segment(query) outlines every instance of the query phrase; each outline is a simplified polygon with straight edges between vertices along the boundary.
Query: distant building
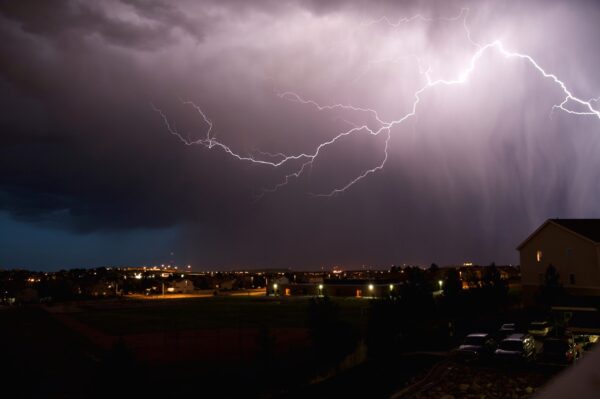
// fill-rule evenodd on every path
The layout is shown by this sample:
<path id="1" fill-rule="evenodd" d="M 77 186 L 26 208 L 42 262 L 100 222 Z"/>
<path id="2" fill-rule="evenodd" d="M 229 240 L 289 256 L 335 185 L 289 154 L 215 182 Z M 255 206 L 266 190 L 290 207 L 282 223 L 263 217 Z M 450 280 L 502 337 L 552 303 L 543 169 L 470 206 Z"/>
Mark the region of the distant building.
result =
<path id="1" fill-rule="evenodd" d="M 187 279 L 172 282 L 170 289 L 168 291 L 173 293 L 190 294 L 194 292 L 194 285 L 192 281 Z"/>
<path id="2" fill-rule="evenodd" d="M 526 301 L 530 300 L 539 290 L 544 281 L 545 273 L 549 265 L 553 265 L 557 269 L 561 282 L 567 293 L 572 295 L 591 296 L 600 296 L 600 219 L 549 219 L 536 230 L 517 248 L 520 252 L 521 274 L 524 297 Z"/>
<path id="3" fill-rule="evenodd" d="M 394 290 L 398 290 L 402 285 L 397 282 L 382 280 L 350 279 L 343 280 L 329 279 L 325 279 L 320 283 L 287 283 L 274 285 L 273 287 L 267 287 L 267 295 L 276 294 L 286 296 L 325 296 L 367 298 L 380 297 L 389 296 Z"/>

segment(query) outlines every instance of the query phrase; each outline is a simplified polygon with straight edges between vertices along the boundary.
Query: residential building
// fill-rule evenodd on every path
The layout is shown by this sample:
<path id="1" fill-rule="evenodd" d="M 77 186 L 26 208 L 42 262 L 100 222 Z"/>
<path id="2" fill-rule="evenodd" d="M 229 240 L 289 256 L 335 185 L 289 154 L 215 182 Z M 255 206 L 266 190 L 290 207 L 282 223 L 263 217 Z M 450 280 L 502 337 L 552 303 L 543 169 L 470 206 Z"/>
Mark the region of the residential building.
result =
<path id="1" fill-rule="evenodd" d="M 554 266 L 559 273 L 560 281 L 566 292 L 572 295 L 587 296 L 600 296 L 600 219 L 549 219 L 544 223 L 519 245 L 522 284 L 525 302 L 529 301 L 539 290 L 544 283 L 546 271 L 549 265 Z"/>

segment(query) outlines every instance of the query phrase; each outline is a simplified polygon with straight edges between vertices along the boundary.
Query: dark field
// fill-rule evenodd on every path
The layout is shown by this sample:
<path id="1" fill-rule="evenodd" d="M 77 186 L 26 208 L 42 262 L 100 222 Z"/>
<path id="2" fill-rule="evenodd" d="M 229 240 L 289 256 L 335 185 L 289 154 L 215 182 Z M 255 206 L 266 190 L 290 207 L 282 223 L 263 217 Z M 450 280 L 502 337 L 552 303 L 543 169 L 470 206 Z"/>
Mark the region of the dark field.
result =
<path id="1" fill-rule="evenodd" d="M 327 358 L 316 349 L 310 315 L 310 298 L 296 297 L 284 298 L 241 296 L 170 299 L 119 299 L 75 302 L 60 304 L 0 308 L 0 334 L 3 387 L 15 397 L 81 398 L 128 397 L 171 397 L 180 395 L 204 397 L 261 397 L 318 398 L 341 397 L 347 398 L 386 397 L 418 381 L 437 367 L 445 367 L 426 397 L 433 397 L 444 392 L 454 392 L 458 398 L 467 383 L 472 391 L 479 385 L 484 392 L 496 390 L 499 396 L 530 385 L 536 389 L 557 371 L 537 368 L 515 369 L 511 375 L 500 365 L 470 367 L 452 362 L 449 352 L 457 343 L 453 341 L 425 341 L 429 349 L 419 348 L 424 343 L 413 340 L 400 347 L 385 347 L 384 351 L 357 361 L 344 369 L 327 367 Z M 350 351 L 360 352 L 359 340 L 367 336 L 371 305 L 368 299 L 334 298 L 338 319 L 344 327 L 333 336 L 328 336 L 320 350 L 324 350 L 350 335 Z M 515 312 L 510 320 L 519 320 Z M 522 397 L 530 396 L 523 390 Z"/>
<path id="2" fill-rule="evenodd" d="M 128 300 L 109 302 L 92 302 L 78 306 L 79 309 L 69 314 L 75 319 L 108 334 L 115 335 L 184 330 L 249 327 L 284 327 L 305 328 L 307 322 L 309 298 L 301 297 L 275 298 L 259 297 L 240 297 L 193 298 L 156 300 Z M 351 298 L 347 299 L 334 299 L 339 306 L 341 319 L 358 328 L 365 326 L 369 304 L 367 300 Z"/>
<path id="3" fill-rule="evenodd" d="M 319 361 L 311 349 L 310 331 L 307 325 L 309 298 L 221 297 L 159 300 L 114 300 L 4 308 L 0 311 L 3 375 L 7 389 L 18 397 L 92 398 L 118 393 L 118 397 L 128 395 L 152 397 L 165 395 L 220 392 L 219 397 L 246 396 L 276 396 L 302 388 L 315 374 Z M 335 300 L 339 307 L 339 316 L 353 331 L 362 332 L 366 326 L 369 301 L 354 299 Z"/>

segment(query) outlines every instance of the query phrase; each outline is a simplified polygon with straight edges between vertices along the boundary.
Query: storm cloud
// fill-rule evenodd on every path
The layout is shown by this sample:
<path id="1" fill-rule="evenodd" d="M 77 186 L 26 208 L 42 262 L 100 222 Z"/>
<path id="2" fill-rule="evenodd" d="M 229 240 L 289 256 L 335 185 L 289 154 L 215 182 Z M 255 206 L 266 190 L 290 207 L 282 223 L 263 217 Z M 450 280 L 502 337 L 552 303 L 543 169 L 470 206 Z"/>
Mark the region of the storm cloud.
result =
<path id="1" fill-rule="evenodd" d="M 140 242 L 149 235 L 166 257 L 199 267 L 287 267 L 314 268 L 336 264 L 354 267 L 364 264 L 490 262 L 515 263 L 515 246 L 536 226 L 549 217 L 600 217 L 600 120 L 594 116 L 574 115 L 552 108 L 562 101 L 562 90 L 524 60 L 508 59 L 495 51 L 485 52 L 465 84 L 437 87 L 422 94 L 416 115 L 391 129 L 386 166 L 336 196 L 319 198 L 381 163 L 385 153 L 384 137 L 359 132 L 327 147 L 307 171 L 274 192 L 263 191 L 279 184 L 301 164 L 293 161 L 278 168 L 241 161 L 216 146 L 188 145 L 169 133 L 156 106 L 188 141 L 203 138 L 209 126 L 197 111 L 180 100 L 193 100 L 213 123 L 212 136 L 243 156 L 261 156 L 262 152 L 295 154 L 315 152 L 316 147 L 355 125 L 377 126 L 377 122 L 369 112 L 317 108 L 277 94 L 290 91 L 323 105 L 340 103 L 377 110 L 380 119 L 392 121 L 410 112 L 416 91 L 426 83 L 425 70 L 437 79 L 454 79 L 466 68 L 477 49 L 467 35 L 480 44 L 500 39 L 507 49 L 532 56 L 543 68 L 561 78 L 578 98 L 591 99 L 600 96 L 598 36 L 600 7 L 596 2 L 488 2 L 249 1 L 67 1 L 1 1 L 0 6 L 0 208 L 3 235 L 17 225 L 23 242 L 37 229 L 39 238 L 64 235 L 64 239 L 31 255 L 32 247 L 0 246 L 0 266 L 52 267 L 154 261 Z M 88 239 L 85 256 L 64 249 L 76 237 Z"/>

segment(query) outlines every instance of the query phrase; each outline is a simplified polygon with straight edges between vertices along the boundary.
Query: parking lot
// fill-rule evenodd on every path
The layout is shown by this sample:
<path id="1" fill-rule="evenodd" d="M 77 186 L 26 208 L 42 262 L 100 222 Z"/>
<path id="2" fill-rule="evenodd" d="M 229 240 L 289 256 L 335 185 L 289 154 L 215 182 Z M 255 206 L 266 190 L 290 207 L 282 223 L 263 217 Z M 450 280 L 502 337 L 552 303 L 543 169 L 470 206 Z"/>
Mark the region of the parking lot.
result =
<path id="1" fill-rule="evenodd" d="M 529 398 L 557 374 L 579 361 L 593 348 L 599 337 L 595 335 L 585 334 L 574 334 L 567 329 L 558 329 L 546 322 L 530 322 L 525 325 L 514 323 L 505 323 L 496 330 L 490 331 L 475 331 L 466 335 L 461 344 L 449 353 L 445 360 L 441 361 L 402 390 L 395 393 L 394 398 L 455 398 L 459 397 L 514 398 Z"/>

